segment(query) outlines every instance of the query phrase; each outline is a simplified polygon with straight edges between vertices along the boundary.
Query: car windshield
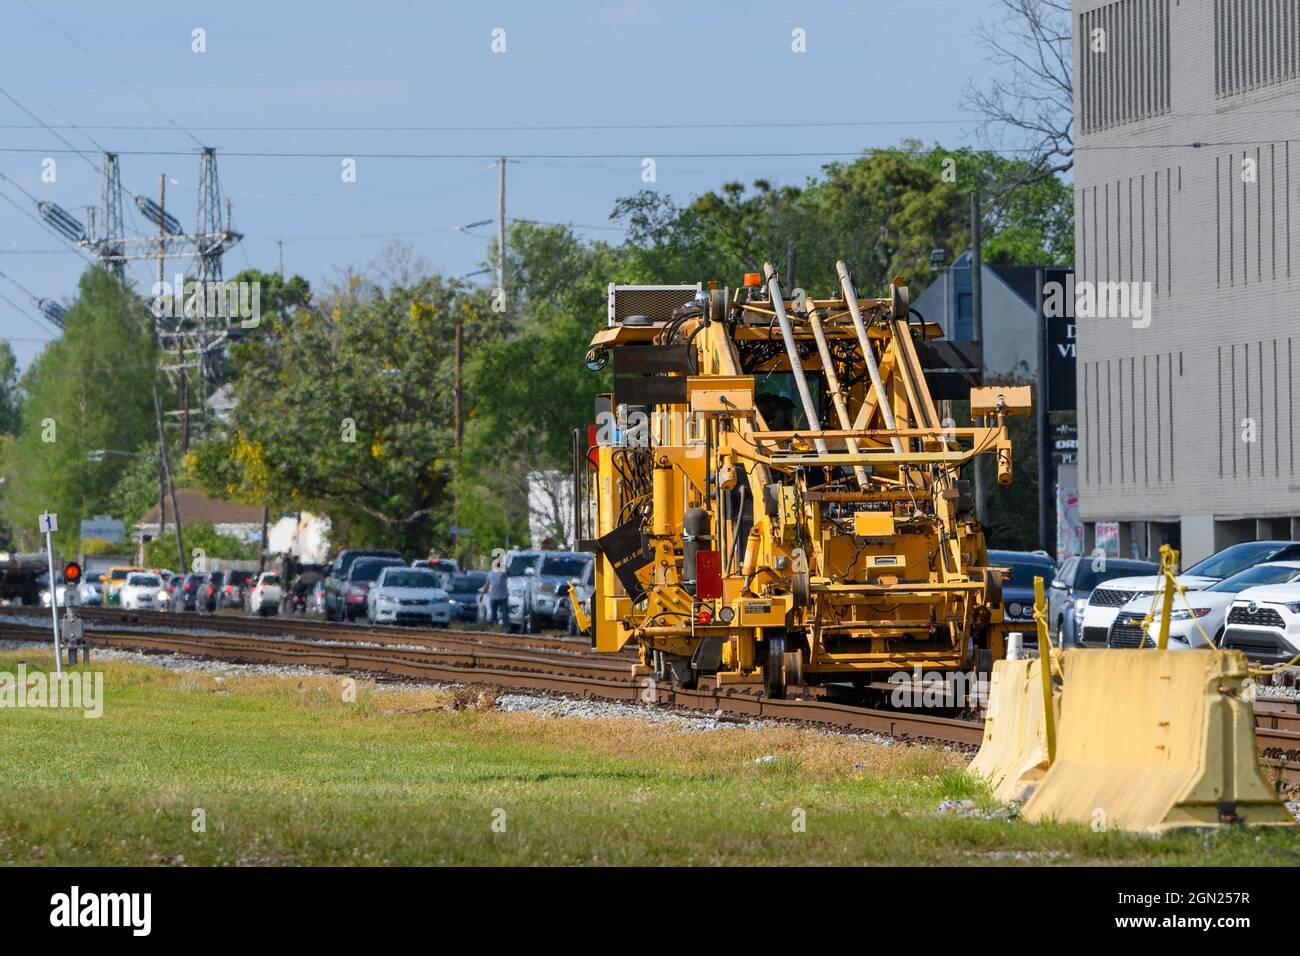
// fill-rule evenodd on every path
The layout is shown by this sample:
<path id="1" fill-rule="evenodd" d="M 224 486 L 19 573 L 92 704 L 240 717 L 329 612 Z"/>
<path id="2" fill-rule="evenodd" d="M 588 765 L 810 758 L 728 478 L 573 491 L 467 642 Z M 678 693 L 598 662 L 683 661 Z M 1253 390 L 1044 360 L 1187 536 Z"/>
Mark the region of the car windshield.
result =
<path id="1" fill-rule="evenodd" d="M 1249 568 L 1219 582 L 1206 589 L 1207 591 L 1237 593 L 1249 587 L 1271 584 L 1286 583 L 1300 576 L 1300 568 L 1266 563 Z"/>
<path id="2" fill-rule="evenodd" d="M 150 575 L 133 574 L 129 576 L 127 583 L 129 586 L 152 587 L 159 587 L 161 583 L 158 577 Z"/>
<path id="3" fill-rule="evenodd" d="M 1055 578 L 1055 566 L 1047 558 L 1035 558 L 1004 552 L 990 552 L 989 561 L 994 567 L 1009 567 L 1010 569 L 1003 582 L 1004 586 L 1033 589 L 1034 577 L 1044 577 L 1045 586 Z"/>
<path id="4" fill-rule="evenodd" d="M 280 580 L 278 574 L 264 574 L 261 579 L 262 585 L 274 585 L 278 586 L 280 584 Z"/>
<path id="5" fill-rule="evenodd" d="M 589 559 L 579 556 L 564 556 L 562 557 L 548 557 L 543 560 L 540 571 L 541 575 L 558 576 L 568 578 L 581 576 Z"/>
<path id="6" fill-rule="evenodd" d="M 384 568 L 402 564 L 398 559 L 379 560 L 375 559 L 363 559 L 354 563 L 350 576 L 351 581 L 370 582 L 377 580 Z"/>
<path id="7" fill-rule="evenodd" d="M 1268 560 L 1284 549 L 1285 545 L 1271 542 L 1247 542 L 1231 546 L 1192 566 L 1184 574 L 1224 579 L 1255 565 Z"/>
<path id="8" fill-rule="evenodd" d="M 1074 587 L 1080 590 L 1090 591 L 1102 583 L 1117 577 L 1136 576 L 1144 574 L 1154 574 L 1158 570 L 1156 565 L 1143 562 L 1139 563 L 1126 562 L 1121 565 L 1115 562 L 1105 562 L 1105 567 L 1094 570 L 1090 562 L 1080 568 L 1076 575 Z"/>
<path id="9" fill-rule="evenodd" d="M 210 583 L 214 585 L 221 585 L 224 581 L 224 572 L 215 572 L 211 574 Z"/>
<path id="10" fill-rule="evenodd" d="M 519 576 L 524 574 L 526 568 L 535 566 L 537 559 L 537 555 L 516 555 L 510 562 L 508 569 L 508 576 Z"/>
<path id="11" fill-rule="evenodd" d="M 121 581 L 126 579 L 128 575 L 127 571 L 119 569 L 116 569 L 110 572 L 110 581 Z"/>
<path id="12" fill-rule="evenodd" d="M 477 592 L 483 587 L 487 579 L 487 574 L 480 572 L 474 572 L 454 576 L 450 582 L 452 592 L 459 593 Z"/>
<path id="13" fill-rule="evenodd" d="M 192 587 L 196 586 L 202 582 L 203 576 L 199 574 L 191 574 L 186 577 L 185 586 L 188 587 Z"/>
<path id="14" fill-rule="evenodd" d="M 429 571 L 413 569 L 396 571 L 390 569 L 383 579 L 383 586 L 397 588 L 436 588 L 440 586 L 439 578 Z"/>

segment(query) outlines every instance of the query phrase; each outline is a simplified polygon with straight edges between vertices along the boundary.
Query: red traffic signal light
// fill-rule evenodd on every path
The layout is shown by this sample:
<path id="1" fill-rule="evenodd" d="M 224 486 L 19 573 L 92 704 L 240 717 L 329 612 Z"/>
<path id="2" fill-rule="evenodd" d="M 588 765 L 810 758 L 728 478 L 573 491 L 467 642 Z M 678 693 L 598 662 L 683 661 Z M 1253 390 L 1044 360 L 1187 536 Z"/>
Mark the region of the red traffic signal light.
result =
<path id="1" fill-rule="evenodd" d="M 75 583 L 80 580 L 82 572 L 80 565 L 74 562 L 66 564 L 63 570 L 63 575 L 65 583 Z"/>

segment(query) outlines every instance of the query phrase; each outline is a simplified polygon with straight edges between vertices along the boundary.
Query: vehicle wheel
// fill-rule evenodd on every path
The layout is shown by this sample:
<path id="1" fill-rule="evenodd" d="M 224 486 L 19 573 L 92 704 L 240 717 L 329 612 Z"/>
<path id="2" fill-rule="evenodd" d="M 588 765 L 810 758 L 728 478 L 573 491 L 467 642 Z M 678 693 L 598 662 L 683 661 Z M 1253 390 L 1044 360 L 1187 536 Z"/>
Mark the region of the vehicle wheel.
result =
<path id="1" fill-rule="evenodd" d="M 766 657 L 763 669 L 763 682 L 765 695 L 774 699 L 782 699 L 785 695 L 785 634 L 765 635 Z"/>

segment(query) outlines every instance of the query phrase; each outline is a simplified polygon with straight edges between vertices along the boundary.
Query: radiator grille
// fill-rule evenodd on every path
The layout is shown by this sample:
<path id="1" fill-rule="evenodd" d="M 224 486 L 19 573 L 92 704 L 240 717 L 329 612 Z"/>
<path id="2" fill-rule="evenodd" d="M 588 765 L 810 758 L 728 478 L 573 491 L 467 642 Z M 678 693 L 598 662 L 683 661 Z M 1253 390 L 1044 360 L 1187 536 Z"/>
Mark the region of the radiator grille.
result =
<path id="1" fill-rule="evenodd" d="M 674 309 L 692 300 L 703 287 L 698 283 L 693 285 L 665 286 L 621 285 L 610 284 L 608 295 L 609 325 L 621 324 L 629 316 L 644 315 L 656 323 L 670 321 Z"/>
<path id="2" fill-rule="evenodd" d="M 1259 626 L 1284 628 L 1284 621 L 1275 609 L 1264 607 L 1258 607 L 1252 612 L 1248 606 L 1233 605 L 1228 617 L 1228 623 Z"/>
<path id="3" fill-rule="evenodd" d="M 1135 648 L 1154 645 L 1142 625 L 1143 615 L 1121 615 L 1114 623 L 1109 633 L 1109 646 L 1120 648 Z"/>

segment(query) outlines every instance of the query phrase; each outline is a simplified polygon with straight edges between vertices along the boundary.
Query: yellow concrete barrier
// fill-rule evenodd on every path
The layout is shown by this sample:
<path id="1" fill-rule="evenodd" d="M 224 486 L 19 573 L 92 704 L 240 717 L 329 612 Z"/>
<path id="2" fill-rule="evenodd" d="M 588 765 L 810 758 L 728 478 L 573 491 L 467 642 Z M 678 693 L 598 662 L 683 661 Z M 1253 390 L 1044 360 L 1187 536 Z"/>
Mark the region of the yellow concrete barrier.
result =
<path id="1" fill-rule="evenodd" d="M 1022 809 L 1022 816 L 1031 821 L 1057 820 L 1089 823 L 1093 828 L 1157 832 L 1180 827 L 1216 826 L 1239 822 L 1254 825 L 1296 825 L 1259 769 L 1252 708 L 1240 691 L 1248 672 L 1246 659 L 1240 652 L 1072 649 L 1064 652 L 1064 681 L 1056 759 Z"/>
<path id="2" fill-rule="evenodd" d="M 1024 800 L 1044 777 L 1050 763 L 1043 703 L 1043 692 L 1038 660 L 1001 660 L 994 663 L 981 748 L 969 767 L 970 771 L 986 781 L 999 801 L 1008 802 Z M 1054 704 L 1059 714 L 1060 693 L 1054 695 Z"/>

